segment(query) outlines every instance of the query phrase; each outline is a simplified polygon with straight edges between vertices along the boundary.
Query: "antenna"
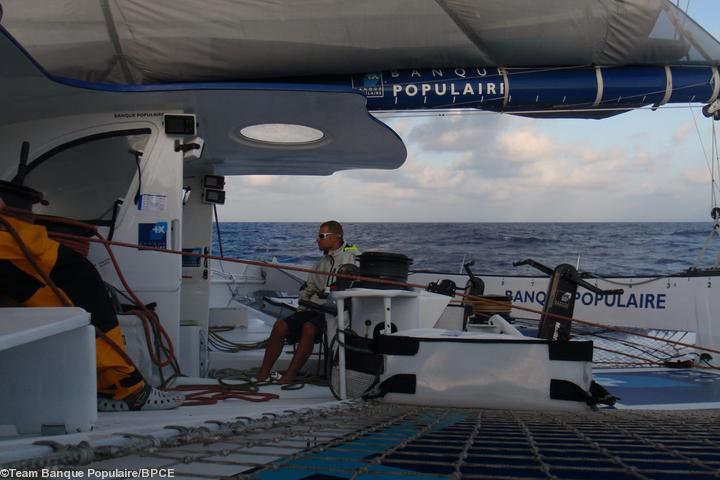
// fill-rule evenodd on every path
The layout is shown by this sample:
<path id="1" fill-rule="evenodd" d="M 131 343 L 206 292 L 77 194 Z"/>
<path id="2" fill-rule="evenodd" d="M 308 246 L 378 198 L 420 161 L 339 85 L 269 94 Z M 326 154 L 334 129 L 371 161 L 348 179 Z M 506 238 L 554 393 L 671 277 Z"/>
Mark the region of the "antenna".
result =
<path id="1" fill-rule="evenodd" d="M 27 163 L 29 155 L 29 147 L 30 145 L 28 141 L 23 141 L 21 147 L 20 160 L 17 174 L 11 183 L 18 185 L 23 185 L 27 171 Z"/>
<path id="2" fill-rule="evenodd" d="M 49 204 L 43 198 L 43 194 L 40 192 L 24 185 L 25 178 L 27 173 L 27 165 L 29 154 L 29 141 L 23 141 L 21 148 L 20 158 L 17 175 L 10 181 L 0 180 L 0 196 L 5 203 L 9 206 L 26 210 L 31 210 L 34 204 L 40 202 L 44 205 Z"/>

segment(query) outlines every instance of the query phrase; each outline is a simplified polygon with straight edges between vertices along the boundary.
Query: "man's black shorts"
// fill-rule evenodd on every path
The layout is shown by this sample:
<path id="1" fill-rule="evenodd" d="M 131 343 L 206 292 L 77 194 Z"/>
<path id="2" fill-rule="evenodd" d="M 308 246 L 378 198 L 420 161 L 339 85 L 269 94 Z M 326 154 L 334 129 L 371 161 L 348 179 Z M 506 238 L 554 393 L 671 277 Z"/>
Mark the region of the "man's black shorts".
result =
<path id="1" fill-rule="evenodd" d="M 287 343 L 295 343 L 299 342 L 302 332 L 303 326 L 306 322 L 310 322 L 317 327 L 317 331 L 315 339 L 316 342 L 320 340 L 325 329 L 326 325 L 324 314 L 312 311 L 299 311 L 284 319 L 288 326 L 289 332 L 287 339 Z"/>

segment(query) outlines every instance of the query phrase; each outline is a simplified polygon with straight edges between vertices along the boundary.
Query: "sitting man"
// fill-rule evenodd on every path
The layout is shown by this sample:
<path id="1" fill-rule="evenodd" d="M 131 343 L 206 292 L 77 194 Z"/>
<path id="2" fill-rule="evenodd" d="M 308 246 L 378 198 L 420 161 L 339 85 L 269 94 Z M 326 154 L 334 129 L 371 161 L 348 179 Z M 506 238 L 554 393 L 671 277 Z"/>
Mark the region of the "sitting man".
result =
<path id="1" fill-rule="evenodd" d="M 298 343 L 296 351 L 286 372 L 280 379 L 280 384 L 294 384 L 299 371 L 312 353 L 314 343 L 320 338 L 326 326 L 323 313 L 305 309 L 302 305 L 297 312 L 284 319 L 279 319 L 274 325 L 266 349 L 263 362 L 256 381 L 266 381 L 270 374 L 270 370 L 279 357 L 286 339 L 291 343 Z M 341 266 L 348 264 L 353 265 L 357 262 L 356 258 L 360 253 L 357 247 L 344 242 L 342 225 L 335 221 L 328 221 L 321 224 L 317 238 L 317 246 L 325 254 L 313 269 L 330 273 L 326 275 L 313 272 L 299 290 L 299 300 L 320 301 L 324 302 L 334 281 L 334 275 Z"/>
<path id="2" fill-rule="evenodd" d="M 75 306 L 83 308 L 91 315 L 91 323 L 96 329 L 96 353 L 98 400 L 98 411 L 148 410 L 164 410 L 178 407 L 184 402 L 184 394 L 160 391 L 148 384 L 125 353 L 122 335 L 117 316 L 105 284 L 92 263 L 78 252 L 59 243 L 49 237 L 46 227 L 35 224 L 31 211 L 32 205 L 42 199 L 41 193 L 27 187 L 0 180 L 0 306 L 36 307 Z"/>

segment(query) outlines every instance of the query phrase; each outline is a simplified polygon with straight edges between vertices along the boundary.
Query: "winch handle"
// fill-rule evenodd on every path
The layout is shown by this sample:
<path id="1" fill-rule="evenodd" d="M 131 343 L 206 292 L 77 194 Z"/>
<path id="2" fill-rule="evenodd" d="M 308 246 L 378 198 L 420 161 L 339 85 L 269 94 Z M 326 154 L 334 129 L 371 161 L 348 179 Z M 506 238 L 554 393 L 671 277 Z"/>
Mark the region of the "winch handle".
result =
<path id="1" fill-rule="evenodd" d="M 483 280 L 475 275 L 470 268 L 475 263 L 473 259 L 463 264 L 463 268 L 464 268 L 469 278 L 469 280 L 473 288 L 473 294 L 480 295 L 484 294 L 485 285 Z"/>
<path id="2" fill-rule="evenodd" d="M 471 260 L 463 264 L 463 267 L 466 272 L 470 278 L 474 277 L 474 275 L 470 268 L 470 267 L 474 265 L 474 260 Z"/>
<path id="3" fill-rule="evenodd" d="M 525 265 L 529 265 L 546 274 L 549 276 L 553 274 L 554 270 L 532 259 L 529 258 L 524 260 L 516 262 L 512 262 L 514 267 Z"/>

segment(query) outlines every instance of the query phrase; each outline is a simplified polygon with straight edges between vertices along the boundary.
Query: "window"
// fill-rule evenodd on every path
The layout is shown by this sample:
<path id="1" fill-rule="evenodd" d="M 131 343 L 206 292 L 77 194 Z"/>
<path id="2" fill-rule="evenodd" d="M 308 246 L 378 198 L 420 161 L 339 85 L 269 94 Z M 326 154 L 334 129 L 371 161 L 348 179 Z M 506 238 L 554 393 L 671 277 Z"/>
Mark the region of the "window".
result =
<path id="1" fill-rule="evenodd" d="M 146 128 L 111 132 L 90 136 L 56 147 L 29 163 L 25 181 L 26 185 L 44 193 L 49 205 L 36 207 L 38 212 L 84 220 L 99 221 L 111 219 L 115 201 L 119 198 L 132 202 L 133 191 L 127 196 L 129 187 L 138 169 L 133 151 L 144 151 L 150 138 L 151 130 Z"/>

